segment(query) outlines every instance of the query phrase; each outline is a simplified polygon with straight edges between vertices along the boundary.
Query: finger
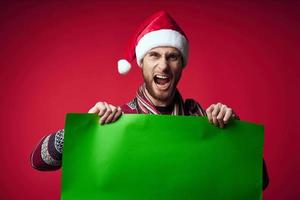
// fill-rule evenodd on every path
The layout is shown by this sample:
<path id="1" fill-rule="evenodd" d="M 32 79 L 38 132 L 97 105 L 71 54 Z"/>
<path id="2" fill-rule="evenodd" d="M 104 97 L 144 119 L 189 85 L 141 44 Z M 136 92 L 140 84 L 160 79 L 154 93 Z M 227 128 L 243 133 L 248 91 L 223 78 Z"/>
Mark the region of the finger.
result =
<path id="1" fill-rule="evenodd" d="M 212 123 L 212 112 L 214 108 L 215 104 L 213 104 L 209 106 L 206 110 L 206 112 L 209 122 Z"/>
<path id="2" fill-rule="evenodd" d="M 116 115 L 115 113 L 113 120 L 112 118 L 113 123 L 115 121 L 121 116 L 122 112 L 121 108 L 119 106 L 117 109 Z"/>
<path id="3" fill-rule="evenodd" d="M 115 116 L 114 117 L 113 121 L 116 121 L 118 118 L 119 120 L 119 118 L 123 113 L 122 109 L 120 108 L 122 107 L 118 107 L 118 110 Z"/>
<path id="4" fill-rule="evenodd" d="M 100 124 L 102 124 L 102 126 L 105 122 L 107 118 L 111 113 L 112 111 L 106 102 L 104 102 L 104 106 L 106 107 L 106 110 L 102 117 L 100 119 Z"/>
<path id="5" fill-rule="evenodd" d="M 117 108 L 116 107 L 109 104 L 108 106 L 109 106 L 112 112 L 110 114 L 105 121 L 105 124 L 110 123 L 112 120 L 117 111 Z"/>
<path id="6" fill-rule="evenodd" d="M 95 104 L 96 105 L 92 107 L 88 112 L 89 113 L 95 113 L 99 115 L 99 114 L 103 115 L 100 113 L 104 111 L 100 111 L 104 109 L 102 108 L 106 108 L 105 107 L 102 102 L 99 102 Z"/>
<path id="7" fill-rule="evenodd" d="M 233 112 L 231 108 L 228 108 L 226 111 L 225 115 L 223 119 L 225 124 L 227 124 L 233 115 Z"/>
<path id="8" fill-rule="evenodd" d="M 107 118 L 111 113 L 112 112 L 110 108 L 106 102 L 103 102 L 103 103 L 105 107 L 105 112 L 104 112 L 102 117 L 100 118 L 100 122 L 102 125 L 106 123 L 105 122 Z"/>
<path id="9" fill-rule="evenodd" d="M 227 107 L 226 105 L 222 105 L 220 109 L 220 111 L 217 117 L 218 123 L 220 128 L 223 128 L 224 127 L 224 123 L 223 119 L 225 115 Z"/>
<path id="10" fill-rule="evenodd" d="M 219 103 L 215 105 L 214 108 L 213 113 L 212 111 L 212 116 L 213 124 L 217 126 L 218 126 L 217 114 L 218 115 L 220 111 L 220 104 Z"/>
<path id="11" fill-rule="evenodd" d="M 107 110 L 107 107 L 105 106 L 105 102 L 98 102 L 96 105 L 99 111 L 98 116 L 100 116 L 100 117 L 104 115 L 104 114 Z"/>
<path id="12" fill-rule="evenodd" d="M 88 112 L 89 113 L 98 113 L 99 111 L 97 107 L 95 106 L 91 108 Z"/>
<path id="13" fill-rule="evenodd" d="M 99 115 L 100 116 L 102 116 L 105 111 L 106 108 L 105 107 L 103 103 L 101 102 L 97 102 L 99 103 L 96 103 L 94 107 L 93 107 L 87 112 L 90 113 L 95 113 Z"/>

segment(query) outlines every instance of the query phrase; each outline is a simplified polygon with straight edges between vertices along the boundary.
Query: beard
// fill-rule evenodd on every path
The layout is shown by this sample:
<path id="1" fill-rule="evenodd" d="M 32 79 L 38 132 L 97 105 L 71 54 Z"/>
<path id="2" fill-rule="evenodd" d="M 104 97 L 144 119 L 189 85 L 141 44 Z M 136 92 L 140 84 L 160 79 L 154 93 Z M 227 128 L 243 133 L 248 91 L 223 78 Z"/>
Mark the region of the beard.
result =
<path id="1" fill-rule="evenodd" d="M 176 90 L 177 83 L 179 82 L 181 76 L 181 72 L 180 74 L 176 76 L 172 76 L 170 87 L 166 90 L 159 90 L 157 89 L 155 84 L 157 84 L 154 79 L 153 77 L 149 77 L 143 73 L 143 77 L 145 85 L 145 87 L 147 91 L 151 97 L 160 102 L 164 102 L 171 103 L 173 100 Z"/>

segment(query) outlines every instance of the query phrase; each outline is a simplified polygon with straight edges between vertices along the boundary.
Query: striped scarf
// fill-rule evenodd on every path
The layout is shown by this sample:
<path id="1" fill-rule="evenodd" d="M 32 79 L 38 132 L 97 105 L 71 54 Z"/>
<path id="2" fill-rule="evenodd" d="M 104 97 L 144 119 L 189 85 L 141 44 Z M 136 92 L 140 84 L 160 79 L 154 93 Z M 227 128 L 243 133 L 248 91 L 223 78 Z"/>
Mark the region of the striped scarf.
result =
<path id="1" fill-rule="evenodd" d="M 158 115 L 161 114 L 156 108 L 147 95 L 145 91 L 145 86 L 144 84 L 138 89 L 136 97 L 136 108 L 138 113 L 141 114 L 154 114 Z M 173 107 L 171 115 L 184 115 L 184 103 L 182 98 L 180 94 L 176 88 L 176 94 L 175 92 Z"/>

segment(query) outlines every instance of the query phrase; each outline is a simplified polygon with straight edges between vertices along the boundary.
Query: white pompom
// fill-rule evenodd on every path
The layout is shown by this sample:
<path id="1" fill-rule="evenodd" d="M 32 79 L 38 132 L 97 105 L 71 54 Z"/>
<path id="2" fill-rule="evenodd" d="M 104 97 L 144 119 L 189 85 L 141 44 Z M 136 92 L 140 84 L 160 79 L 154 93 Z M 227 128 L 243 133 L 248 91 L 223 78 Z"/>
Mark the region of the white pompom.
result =
<path id="1" fill-rule="evenodd" d="M 124 59 L 120 59 L 118 62 L 118 72 L 123 75 L 127 74 L 130 70 L 131 69 L 131 65 L 128 61 Z"/>

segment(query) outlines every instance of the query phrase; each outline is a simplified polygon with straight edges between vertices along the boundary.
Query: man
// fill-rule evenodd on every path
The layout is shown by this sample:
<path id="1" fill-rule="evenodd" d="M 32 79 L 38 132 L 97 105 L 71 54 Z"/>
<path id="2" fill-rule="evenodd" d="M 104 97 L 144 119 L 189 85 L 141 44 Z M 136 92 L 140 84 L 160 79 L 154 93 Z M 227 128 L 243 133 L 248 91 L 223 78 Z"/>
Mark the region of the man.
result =
<path id="1" fill-rule="evenodd" d="M 183 70 L 187 63 L 188 51 L 188 41 L 186 35 L 168 13 L 160 11 L 149 18 L 140 26 L 129 45 L 126 57 L 118 62 L 118 66 L 120 74 L 126 74 L 131 68 L 130 62 L 136 59 L 137 63 L 141 68 L 144 80 L 144 84 L 138 89 L 136 97 L 130 102 L 119 107 L 103 102 L 96 103 L 87 113 L 96 113 L 100 117 L 99 122 L 101 125 L 115 122 L 124 113 L 147 114 L 193 115 L 198 116 L 207 116 L 210 123 L 222 128 L 233 119 L 238 119 L 232 109 L 221 103 L 213 104 L 204 111 L 200 105 L 192 99 L 183 100 L 179 92 L 176 88 L 181 76 Z M 33 167 L 39 170 L 55 170 L 61 168 L 64 130 L 61 130 L 56 133 L 44 137 L 31 154 L 31 162 Z M 268 184 L 268 177 L 265 166 L 263 166 L 264 171 L 263 188 L 265 189 Z"/>

